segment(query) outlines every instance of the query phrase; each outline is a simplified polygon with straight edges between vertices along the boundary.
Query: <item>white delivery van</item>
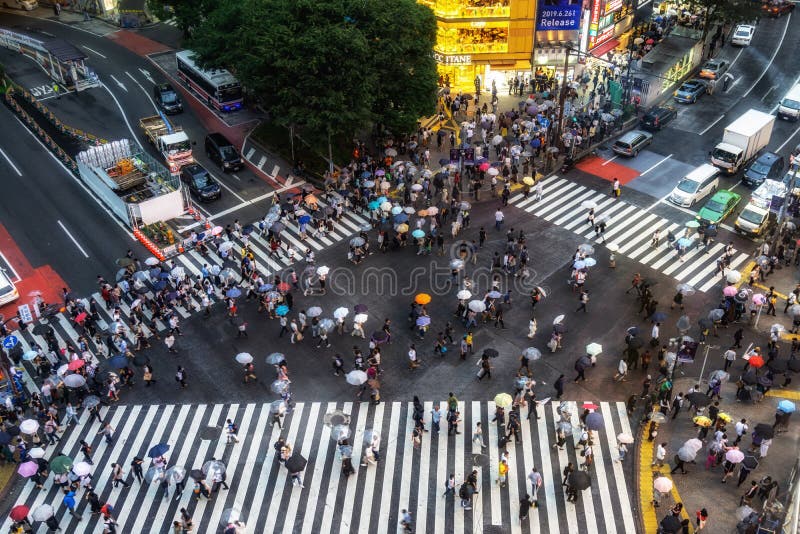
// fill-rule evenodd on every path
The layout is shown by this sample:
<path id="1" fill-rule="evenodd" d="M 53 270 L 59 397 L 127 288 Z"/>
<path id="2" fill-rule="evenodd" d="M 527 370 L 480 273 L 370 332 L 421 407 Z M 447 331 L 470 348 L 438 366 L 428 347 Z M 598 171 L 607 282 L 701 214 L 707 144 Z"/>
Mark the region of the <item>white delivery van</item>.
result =
<path id="1" fill-rule="evenodd" d="M 789 120 L 798 120 L 800 117 L 800 83 L 794 85 L 784 97 L 779 104 L 777 111 L 777 117 Z"/>
<path id="2" fill-rule="evenodd" d="M 716 166 L 709 164 L 703 164 L 693 170 L 680 180 L 667 199 L 678 206 L 686 207 L 690 207 L 706 196 L 714 192 L 719 186 L 719 180 L 718 176 L 721 171 Z"/>

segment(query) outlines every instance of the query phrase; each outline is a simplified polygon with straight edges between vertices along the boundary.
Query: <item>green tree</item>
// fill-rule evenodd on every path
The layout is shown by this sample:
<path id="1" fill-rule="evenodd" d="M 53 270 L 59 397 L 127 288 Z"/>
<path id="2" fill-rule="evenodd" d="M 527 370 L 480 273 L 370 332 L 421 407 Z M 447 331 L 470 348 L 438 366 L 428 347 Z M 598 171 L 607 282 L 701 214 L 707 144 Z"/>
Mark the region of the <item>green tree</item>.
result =
<path id="1" fill-rule="evenodd" d="M 690 5 L 696 9 L 705 9 L 705 14 L 704 37 L 707 35 L 712 25 L 716 23 L 723 24 L 734 24 L 752 22 L 761 15 L 761 3 L 750 0 L 690 0 Z"/>
<path id="2" fill-rule="evenodd" d="M 182 30 L 184 36 L 189 36 L 192 30 L 200 25 L 202 21 L 216 6 L 217 2 L 214 0 L 146 0 L 147 4 L 148 10 L 160 20 L 164 20 L 175 19 L 178 28 Z"/>

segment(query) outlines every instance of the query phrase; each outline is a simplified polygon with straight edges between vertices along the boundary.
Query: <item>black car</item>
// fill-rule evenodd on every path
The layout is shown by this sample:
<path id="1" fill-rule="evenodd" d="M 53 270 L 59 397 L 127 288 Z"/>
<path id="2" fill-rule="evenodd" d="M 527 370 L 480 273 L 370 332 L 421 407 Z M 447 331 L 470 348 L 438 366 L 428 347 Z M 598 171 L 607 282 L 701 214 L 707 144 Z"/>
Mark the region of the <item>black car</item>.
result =
<path id="1" fill-rule="evenodd" d="M 209 159 L 218 165 L 224 171 L 235 171 L 243 167 L 243 162 L 240 155 L 232 143 L 220 133 L 211 133 L 206 136 L 205 143 L 205 150 Z"/>
<path id="2" fill-rule="evenodd" d="M 743 179 L 744 183 L 750 186 L 758 186 L 767 179 L 780 180 L 785 165 L 784 158 L 778 154 L 770 152 L 765 152 L 758 157 L 745 171 Z"/>
<path id="3" fill-rule="evenodd" d="M 221 197 L 221 187 L 211 176 L 207 170 L 198 164 L 185 165 L 181 170 L 181 181 L 189 188 L 190 192 L 202 201 L 210 201 L 215 200 Z"/>
<path id="4" fill-rule="evenodd" d="M 183 112 L 183 107 L 180 98 L 174 88 L 168 83 L 154 85 L 154 99 L 157 106 L 167 114 L 177 114 Z"/>
<path id="5" fill-rule="evenodd" d="M 651 130 L 658 130 L 664 127 L 669 122 L 677 117 L 677 112 L 674 108 L 666 106 L 651 107 L 641 120 L 641 127 Z"/>

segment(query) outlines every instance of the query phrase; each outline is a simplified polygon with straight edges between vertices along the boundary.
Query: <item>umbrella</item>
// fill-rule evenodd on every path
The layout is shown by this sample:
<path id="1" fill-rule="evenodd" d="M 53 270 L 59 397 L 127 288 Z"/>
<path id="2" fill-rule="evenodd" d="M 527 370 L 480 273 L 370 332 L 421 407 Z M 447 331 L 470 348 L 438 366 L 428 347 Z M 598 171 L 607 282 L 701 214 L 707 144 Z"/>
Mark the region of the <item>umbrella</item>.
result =
<path id="1" fill-rule="evenodd" d="M 54 511 L 51 505 L 47 504 L 41 504 L 34 509 L 30 517 L 35 521 L 42 522 L 47 520 L 54 515 Z"/>
<path id="2" fill-rule="evenodd" d="M 320 320 L 319 325 L 320 330 L 326 333 L 332 330 L 334 326 L 334 322 L 332 319 L 328 318 L 323 318 L 325 319 Z"/>
<path id="3" fill-rule="evenodd" d="M 738 521 L 743 521 L 749 517 L 756 512 L 750 507 L 745 505 L 737 508 L 736 513 L 736 517 Z"/>
<path id="4" fill-rule="evenodd" d="M 579 260 L 574 262 L 573 267 L 573 268 L 577 270 L 584 269 L 586 266 L 585 260 Z"/>
<path id="5" fill-rule="evenodd" d="M 462 201 L 459 206 L 459 209 L 463 211 L 467 211 L 471 209 L 471 205 L 470 203 L 466 201 Z"/>
<path id="6" fill-rule="evenodd" d="M 353 320 L 354 322 L 360 324 L 365 322 L 368 318 L 367 314 L 362 313 L 356 314 Z"/>
<path id="7" fill-rule="evenodd" d="M 478 313 L 484 312 L 486 310 L 486 306 L 484 302 L 480 300 L 471 300 L 468 306 L 471 311 Z"/>
<path id="8" fill-rule="evenodd" d="M 710 398 L 700 392 L 694 392 L 687 395 L 686 398 L 691 404 L 696 406 L 701 407 L 707 406 L 710 402 Z"/>
<path id="9" fill-rule="evenodd" d="M 166 443 L 161 443 L 152 447 L 148 452 L 148 457 L 153 458 L 157 458 L 163 456 L 170 449 L 170 445 Z"/>
<path id="10" fill-rule="evenodd" d="M 79 388 L 85 386 L 86 382 L 85 378 L 83 376 L 76 374 L 70 374 L 72 375 L 65 376 L 63 381 L 66 386 L 70 388 Z"/>
<path id="11" fill-rule="evenodd" d="M 236 355 L 235 358 L 236 361 L 241 364 L 247 364 L 252 362 L 253 358 L 251 354 L 244 352 L 243 352 Z"/>
<path id="12" fill-rule="evenodd" d="M 725 423 L 729 423 L 732 419 L 732 418 L 729 414 L 722 412 L 718 414 L 717 418 L 725 422 Z"/>
<path id="13" fill-rule="evenodd" d="M 425 293 L 421 293 L 416 295 L 415 300 L 416 303 L 422 305 L 426 305 L 430 303 L 431 301 L 431 296 Z"/>
<path id="14" fill-rule="evenodd" d="M 20 431 L 24 434 L 33 435 L 39 428 L 39 424 L 37 420 L 31 419 L 26 419 L 21 422 L 19 426 Z"/>
<path id="15" fill-rule="evenodd" d="M 289 307 L 286 305 L 281 305 L 276 308 L 275 313 L 279 316 L 283 316 L 287 315 L 289 311 Z"/>
<path id="16" fill-rule="evenodd" d="M 169 482 L 165 475 L 165 470 L 161 467 L 151 467 L 144 473 L 144 478 L 147 483 L 151 483 L 155 480 L 166 480 L 168 484 Z"/>
<path id="17" fill-rule="evenodd" d="M 581 471 L 575 471 L 570 474 L 568 482 L 569 486 L 570 486 L 578 490 L 584 490 L 590 487 L 591 481 L 589 476 L 587 472 Z"/>
<path id="18" fill-rule="evenodd" d="M 497 350 L 490 348 L 488 348 L 483 351 L 483 354 L 491 358 L 495 358 L 499 356 L 499 352 Z"/>
<path id="19" fill-rule="evenodd" d="M 651 321 L 658 322 L 663 322 L 667 317 L 666 313 L 662 312 L 655 312 L 650 317 Z"/>
<path id="20" fill-rule="evenodd" d="M 593 412 L 588 414 L 585 420 L 586 426 L 591 430 L 600 430 L 604 426 L 603 415 L 597 412 Z"/>
<path id="21" fill-rule="evenodd" d="M 11 510 L 9 516 L 14 521 L 21 521 L 27 518 L 30 510 L 28 506 L 24 505 L 15 505 Z"/>
<path id="22" fill-rule="evenodd" d="M 499 291 L 493 290 L 495 291 L 490 291 L 487 295 L 489 298 L 494 299 L 500 298 L 502 295 Z"/>
<path id="23" fill-rule="evenodd" d="M 50 461 L 50 468 L 53 473 L 59 474 L 63 474 L 68 472 L 72 468 L 73 464 L 73 460 L 68 457 L 63 455 L 59 455 Z"/>
<path id="24" fill-rule="evenodd" d="M 710 374 L 709 379 L 710 381 L 717 380 L 721 382 L 725 382 L 731 377 L 728 373 L 722 370 L 715 370 Z"/>
<path id="25" fill-rule="evenodd" d="M 350 420 L 350 415 L 346 413 L 341 410 L 333 410 L 333 411 L 326 413 L 323 419 L 324 424 L 332 428 L 338 425 L 343 424 L 349 424 Z"/>
<path id="26" fill-rule="evenodd" d="M 341 307 L 336 309 L 333 313 L 334 318 L 339 319 L 344 319 L 349 313 L 349 309 L 344 307 Z"/>
<path id="27" fill-rule="evenodd" d="M 691 323 L 687 315 L 682 315 L 679 319 L 676 324 L 676 328 L 680 331 L 684 331 L 688 330 L 691 326 Z"/>
<path id="28" fill-rule="evenodd" d="M 417 229 L 412 232 L 412 237 L 416 239 L 420 239 L 425 237 L 425 231 L 424 231 L 420 229 Z"/>
<path id="29" fill-rule="evenodd" d="M 156 258 L 151 256 L 151 257 L 146 258 L 144 261 L 145 264 L 152 267 L 159 265 L 160 261 Z"/>
<path id="30" fill-rule="evenodd" d="M 83 407 L 87 408 L 92 408 L 100 404 L 101 401 L 99 397 L 92 395 L 88 395 L 90 396 L 85 397 L 83 401 Z"/>
<path id="31" fill-rule="evenodd" d="M 597 204 L 595 201 L 591 200 L 584 200 L 581 204 L 581 208 L 588 210 L 594 209 L 597 208 Z"/>
<path id="32" fill-rule="evenodd" d="M 307 310 L 306 315 L 312 318 L 321 316 L 323 311 L 321 307 L 317 306 L 313 306 Z"/>
<path id="33" fill-rule="evenodd" d="M 199 469 L 194 469 L 190 471 L 190 476 L 194 479 L 198 481 L 203 480 L 205 477 L 204 472 Z"/>
<path id="34" fill-rule="evenodd" d="M 78 358 L 74 360 L 69 361 L 68 368 L 70 371 L 76 371 L 81 368 L 85 365 L 85 361 L 80 358 Z"/>
<path id="35" fill-rule="evenodd" d="M 466 300 L 471 298 L 472 294 L 469 290 L 463 289 L 458 292 L 456 296 L 460 300 Z"/>
<path id="36" fill-rule="evenodd" d="M 697 416 L 693 418 L 693 422 L 697 425 L 701 427 L 706 427 L 704 428 L 710 427 L 712 422 L 711 419 L 705 416 Z"/>
<path id="37" fill-rule="evenodd" d="M 553 325 L 556 325 L 562 323 L 565 317 L 566 316 L 562 314 L 557 316 L 556 316 L 553 321 Z"/>
<path id="38" fill-rule="evenodd" d="M 726 460 L 734 464 L 741 463 L 744 459 L 745 455 L 741 450 L 737 449 L 731 449 L 726 452 L 725 457 Z"/>
<path id="39" fill-rule="evenodd" d="M 633 349 L 637 349 L 641 348 L 644 344 L 644 342 L 641 338 L 637 337 L 632 337 L 632 338 L 628 340 L 628 346 Z"/>
<path id="40" fill-rule="evenodd" d="M 39 447 L 35 447 L 30 450 L 28 454 L 31 458 L 38 459 L 43 458 L 45 454 L 45 450 L 43 448 Z"/>
<path id="41" fill-rule="evenodd" d="M 122 369 L 128 366 L 129 362 L 127 357 L 122 354 L 118 354 L 108 360 L 108 365 L 113 369 Z M 78 361 L 77 359 L 73 361 Z"/>
<path id="42" fill-rule="evenodd" d="M 723 295 L 727 297 L 733 297 L 738 294 L 738 289 L 737 287 L 732 285 L 727 285 L 723 290 Z"/>
<path id="43" fill-rule="evenodd" d="M 602 351 L 602 347 L 599 343 L 594 342 L 589 344 L 586 347 L 586 353 L 590 355 L 591 356 L 595 356 L 601 353 Z"/>
<path id="44" fill-rule="evenodd" d="M 682 527 L 680 518 L 671 514 L 666 516 L 661 520 L 660 525 L 660 530 L 665 534 L 677 534 L 684 527 Z"/>
<path id="45" fill-rule="evenodd" d="M 286 380 L 274 380 L 271 385 L 271 389 L 274 393 L 279 395 L 285 393 L 289 388 L 290 383 Z"/>
<path id="46" fill-rule="evenodd" d="M 625 332 L 631 336 L 634 336 L 638 335 L 639 331 L 639 328 L 636 326 L 631 326 L 633 327 L 629 327 Z"/>
<path id="47" fill-rule="evenodd" d="M 779 401 L 777 409 L 785 413 L 789 414 L 794 412 L 796 408 L 794 403 L 788 400 L 783 400 Z"/>
<path id="48" fill-rule="evenodd" d="M 426 326 L 430 325 L 432 319 L 428 316 L 421 316 L 417 318 L 416 323 L 417 326 Z"/>
<path id="49" fill-rule="evenodd" d="M 354 385 L 360 385 L 364 384 L 367 380 L 367 375 L 364 371 L 358 370 L 354 370 L 346 374 L 346 379 L 349 384 Z"/>
<path id="50" fill-rule="evenodd" d="M 764 361 L 763 357 L 759 355 L 754 355 L 749 358 L 748 363 L 750 366 L 757 369 L 763 366 L 765 362 Z"/>
<path id="51" fill-rule="evenodd" d="M 754 432 L 758 435 L 765 439 L 772 439 L 774 435 L 774 431 L 771 425 L 765 423 L 761 423 L 756 426 Z"/>
<path id="52" fill-rule="evenodd" d="M 83 461 L 77 463 L 73 465 L 72 470 L 74 474 L 80 477 L 85 476 L 90 474 L 92 470 L 92 466 L 87 462 Z"/>
<path id="53" fill-rule="evenodd" d="M 690 295 L 696 292 L 695 288 L 690 285 L 691 284 L 681 283 L 676 286 L 677 291 L 678 291 L 685 295 Z"/>
<path id="54" fill-rule="evenodd" d="M 285 463 L 287 470 L 291 473 L 298 473 L 304 470 L 307 463 L 307 461 L 299 452 L 295 452 Z"/>
<path id="55" fill-rule="evenodd" d="M 762 294 L 758 293 L 760 294 L 754 294 L 752 297 L 752 301 L 754 305 L 758 305 L 758 306 L 766 304 L 766 297 Z"/>
<path id="56" fill-rule="evenodd" d="M 270 408 L 270 413 L 277 413 L 281 414 L 284 413 L 287 407 L 285 402 L 282 400 L 276 400 L 271 403 Z"/>
<path id="57" fill-rule="evenodd" d="M 285 228 L 283 224 L 279 222 L 275 222 L 270 226 L 269 231 L 273 234 L 277 235 L 281 233 L 284 229 Z"/>
<path id="58" fill-rule="evenodd" d="M 666 493 L 671 491 L 673 486 L 672 480 L 667 477 L 662 476 L 654 479 L 654 489 L 662 493 Z"/>
<path id="59" fill-rule="evenodd" d="M 528 347 L 522 353 L 524 358 L 529 361 L 535 361 L 541 358 L 542 354 L 541 354 L 540 350 L 534 347 Z"/>
<path id="60" fill-rule="evenodd" d="M 741 279 L 741 274 L 737 271 L 731 271 L 727 273 L 726 277 L 726 281 L 729 283 L 734 284 L 738 283 Z"/>
<path id="61" fill-rule="evenodd" d="M 18 469 L 18 473 L 22 476 L 27 478 L 32 476 L 38 472 L 39 468 L 38 463 L 33 461 L 29 461 L 21 464 Z"/>
<path id="62" fill-rule="evenodd" d="M 494 399 L 495 404 L 499 407 L 506 408 L 511 406 L 513 402 L 512 396 L 506 393 L 501 393 L 496 395 Z"/>
<path id="63" fill-rule="evenodd" d="M 450 261 L 450 268 L 454 270 L 459 270 L 463 268 L 464 266 L 464 261 L 460 259 L 454 259 Z"/>
<path id="64" fill-rule="evenodd" d="M 594 258 L 588 257 L 583 260 L 583 261 L 586 267 L 591 267 L 596 266 L 597 262 Z"/>
<path id="65" fill-rule="evenodd" d="M 703 448 L 703 443 L 700 439 L 696 438 L 691 438 L 684 443 L 683 448 L 691 449 L 697 451 Z"/>
<path id="66" fill-rule="evenodd" d="M 659 424 L 663 424 L 666 420 L 666 416 L 662 413 L 659 411 L 655 411 L 649 414 L 649 419 Z"/>
<path id="67" fill-rule="evenodd" d="M 319 266 L 316 271 L 317 275 L 321 276 L 325 276 L 330 272 L 330 268 L 327 266 Z"/>
<path id="68" fill-rule="evenodd" d="M 223 474 L 226 472 L 226 468 L 225 464 L 221 461 L 217 460 L 209 460 L 203 464 L 202 469 L 203 473 L 208 476 L 212 474 L 217 473 Z"/>
<path id="69" fill-rule="evenodd" d="M 227 297 L 232 298 L 236 298 L 240 297 L 242 293 L 240 289 L 234 287 L 230 289 L 225 293 Z"/>
<path id="70" fill-rule="evenodd" d="M 630 434 L 626 433 L 621 433 L 617 436 L 617 440 L 619 443 L 628 444 L 632 444 L 634 441 L 634 439 Z"/>
<path id="71" fill-rule="evenodd" d="M 752 470 L 758 467 L 759 463 L 757 457 L 750 455 L 746 455 L 741 463 L 746 468 Z"/>
<path id="72" fill-rule="evenodd" d="M 677 455 L 678 457 L 685 462 L 690 462 L 695 460 L 697 453 L 697 451 L 693 449 L 685 447 L 682 447 L 678 450 Z"/>
<path id="73" fill-rule="evenodd" d="M 368 310 L 368 306 L 364 304 L 356 304 L 358 305 L 354 306 L 354 310 L 356 314 L 363 314 L 367 312 Z"/>
<path id="74" fill-rule="evenodd" d="M 47 325 L 43 323 L 38 323 L 33 327 L 32 334 L 42 336 L 47 336 L 52 333 L 55 333 L 51 326 Z"/>

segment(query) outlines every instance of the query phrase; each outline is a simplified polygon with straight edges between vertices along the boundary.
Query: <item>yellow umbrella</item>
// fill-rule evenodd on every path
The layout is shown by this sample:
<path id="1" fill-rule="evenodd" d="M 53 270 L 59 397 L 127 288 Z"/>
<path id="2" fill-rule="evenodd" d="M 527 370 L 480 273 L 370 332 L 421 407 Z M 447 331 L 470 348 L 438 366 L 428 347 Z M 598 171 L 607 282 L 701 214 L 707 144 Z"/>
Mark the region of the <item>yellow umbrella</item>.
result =
<path id="1" fill-rule="evenodd" d="M 426 216 L 428 215 L 428 211 L 424 209 L 419 211 L 418 211 L 417 215 L 420 216 Z"/>
<path id="2" fill-rule="evenodd" d="M 731 421 L 733 419 L 732 418 L 729 414 L 722 412 L 724 413 L 719 413 L 717 417 L 727 423 Z"/>
<path id="3" fill-rule="evenodd" d="M 399 233 L 403 233 L 407 232 L 409 228 L 407 224 L 404 223 L 397 226 L 396 231 Z"/>
<path id="4" fill-rule="evenodd" d="M 709 427 L 712 423 L 711 419 L 705 416 L 697 416 L 693 418 L 693 422 L 697 425 L 703 427 Z"/>
<path id="5" fill-rule="evenodd" d="M 524 177 L 523 179 L 523 183 L 530 186 L 533 186 L 535 183 L 534 179 L 531 177 Z"/>
<path id="6" fill-rule="evenodd" d="M 422 305 L 426 305 L 430 303 L 432 299 L 430 295 L 425 293 L 421 293 L 417 295 L 416 294 L 415 301 L 416 303 Z"/>
<path id="7" fill-rule="evenodd" d="M 509 408 L 513 403 L 513 399 L 511 395 L 506 393 L 499 393 L 494 399 L 496 406 L 503 408 Z"/>

